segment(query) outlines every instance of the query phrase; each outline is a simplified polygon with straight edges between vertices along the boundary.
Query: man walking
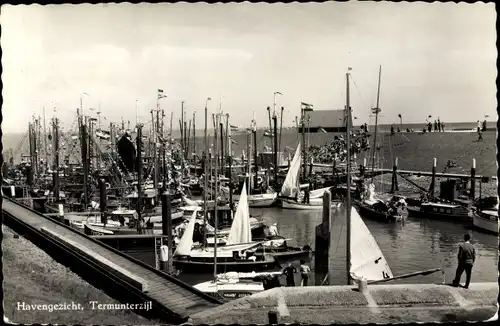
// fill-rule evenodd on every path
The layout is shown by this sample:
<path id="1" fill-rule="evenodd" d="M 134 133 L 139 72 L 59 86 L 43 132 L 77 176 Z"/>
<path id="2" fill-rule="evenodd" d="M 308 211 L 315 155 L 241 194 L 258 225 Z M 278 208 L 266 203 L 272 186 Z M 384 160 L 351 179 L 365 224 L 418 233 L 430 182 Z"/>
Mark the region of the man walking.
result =
<path id="1" fill-rule="evenodd" d="M 465 270 L 466 276 L 466 282 L 464 288 L 468 288 L 470 283 L 471 277 L 471 273 L 473 265 L 475 261 L 475 249 L 470 242 L 470 238 L 471 238 L 469 234 L 464 234 L 464 243 L 459 244 L 458 260 L 458 264 L 455 278 L 453 282 L 453 286 L 458 287 L 460 282 L 461 276 Z"/>
<path id="2" fill-rule="evenodd" d="M 311 270 L 309 266 L 307 266 L 305 260 L 300 260 L 301 266 L 300 264 L 301 280 L 302 286 L 307 286 L 308 282 L 309 274 Z"/>
<path id="3" fill-rule="evenodd" d="M 287 286 L 291 286 L 294 287 L 295 285 L 295 283 L 294 276 L 297 271 L 295 267 L 290 263 L 289 263 L 287 267 L 283 270 L 283 274 L 286 276 L 286 280 Z"/>

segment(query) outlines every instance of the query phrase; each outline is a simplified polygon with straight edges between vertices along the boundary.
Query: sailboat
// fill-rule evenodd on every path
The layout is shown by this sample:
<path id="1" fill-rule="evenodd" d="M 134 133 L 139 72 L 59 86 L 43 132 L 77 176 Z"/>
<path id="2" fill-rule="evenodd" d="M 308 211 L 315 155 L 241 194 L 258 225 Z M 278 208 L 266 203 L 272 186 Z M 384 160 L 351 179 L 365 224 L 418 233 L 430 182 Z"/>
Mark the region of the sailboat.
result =
<path id="1" fill-rule="evenodd" d="M 240 241 L 252 242 L 252 236 L 248 237 L 250 233 L 247 229 L 250 224 L 251 226 L 250 220 L 248 198 L 245 181 L 242 191 L 233 223 L 228 236 L 226 237 L 221 236 L 217 238 L 217 244 L 220 248 L 224 248 L 224 245 L 233 245 L 242 242 Z M 279 263 L 291 260 L 304 259 L 309 258 L 312 249 L 307 245 L 302 248 L 294 247 L 289 247 L 285 241 L 292 240 L 279 236 L 274 236 L 259 242 L 263 245 L 257 248 L 256 247 L 255 255 L 256 257 L 268 255 L 274 256 Z M 207 243 L 212 245 L 215 241 L 215 238 L 207 238 Z"/>
<path id="2" fill-rule="evenodd" d="M 310 197 L 309 203 L 303 203 L 301 202 L 299 177 L 301 162 L 300 148 L 301 144 L 299 143 L 296 150 L 280 192 L 279 199 L 280 199 L 282 208 L 302 210 L 320 210 L 323 206 L 323 201 L 321 197 L 327 188 L 319 189 L 314 193 L 314 197 Z M 339 207 L 340 202 L 332 202 L 332 207 Z"/>
<path id="3" fill-rule="evenodd" d="M 440 270 L 439 268 L 422 271 L 394 277 L 389 265 L 377 243 L 356 209 L 351 205 L 351 193 L 347 192 L 346 212 L 347 228 L 347 238 L 346 259 L 348 267 L 348 284 L 353 280 L 357 282 L 365 281 L 372 284 L 402 278 L 419 275 L 427 275 Z M 346 95 L 347 133 L 347 144 L 350 145 L 350 109 L 349 78 L 349 72 L 346 75 Z M 350 146 L 347 146 L 347 188 L 350 188 L 351 184 Z M 355 232 L 350 231 L 355 229 Z"/>
<path id="4" fill-rule="evenodd" d="M 196 213 L 193 214 L 174 254 L 173 262 L 177 269 L 185 273 L 198 273 L 210 271 L 214 270 L 214 264 L 216 264 L 216 270 L 227 271 L 251 271 L 271 269 L 277 265 L 276 260 L 271 254 L 256 255 L 257 248 L 262 246 L 262 242 L 253 242 L 252 240 L 248 204 L 245 196 L 239 202 L 225 246 L 217 247 L 204 247 L 193 248 L 193 236 L 196 217 Z"/>

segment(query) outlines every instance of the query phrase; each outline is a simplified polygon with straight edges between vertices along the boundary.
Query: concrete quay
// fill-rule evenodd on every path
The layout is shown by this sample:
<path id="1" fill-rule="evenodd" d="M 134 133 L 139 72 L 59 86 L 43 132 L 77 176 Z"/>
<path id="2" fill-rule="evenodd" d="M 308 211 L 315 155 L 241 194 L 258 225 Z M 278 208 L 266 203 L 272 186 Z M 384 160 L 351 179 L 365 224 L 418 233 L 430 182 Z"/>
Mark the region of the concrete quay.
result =
<path id="1" fill-rule="evenodd" d="M 330 286 L 286 287 L 276 288 L 232 301 L 221 306 L 192 315 L 187 323 L 191 324 L 269 324 L 268 312 L 278 312 L 279 323 L 329 324 L 334 323 L 346 324 L 381 323 L 442 322 L 465 321 L 484 321 L 490 319 L 497 313 L 498 292 L 498 283 L 491 283 L 473 283 L 467 289 L 441 284 L 424 284 L 368 285 L 368 291 L 364 293 L 358 291 L 357 286 Z"/>

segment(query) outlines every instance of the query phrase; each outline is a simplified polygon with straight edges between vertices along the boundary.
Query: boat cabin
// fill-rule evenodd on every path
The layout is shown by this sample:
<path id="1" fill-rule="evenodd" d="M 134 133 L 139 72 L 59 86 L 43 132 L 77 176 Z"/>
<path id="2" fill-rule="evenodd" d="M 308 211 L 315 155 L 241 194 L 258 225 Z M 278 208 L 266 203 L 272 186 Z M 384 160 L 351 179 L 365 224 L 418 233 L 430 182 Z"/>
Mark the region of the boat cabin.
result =
<path id="1" fill-rule="evenodd" d="M 469 210 L 461 205 L 450 204 L 444 203 L 426 202 L 421 204 L 420 209 L 422 213 L 428 213 L 434 215 L 462 216 L 469 216 Z"/>

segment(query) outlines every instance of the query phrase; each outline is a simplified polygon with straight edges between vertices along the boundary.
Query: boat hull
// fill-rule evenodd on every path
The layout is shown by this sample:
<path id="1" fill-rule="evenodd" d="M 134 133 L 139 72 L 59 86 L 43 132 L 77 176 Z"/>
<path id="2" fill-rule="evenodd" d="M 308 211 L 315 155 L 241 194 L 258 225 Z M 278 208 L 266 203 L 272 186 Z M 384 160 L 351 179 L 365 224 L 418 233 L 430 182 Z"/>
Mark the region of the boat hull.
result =
<path id="1" fill-rule="evenodd" d="M 265 260 L 261 261 L 226 261 L 222 260 L 217 262 L 217 273 L 230 272 L 228 271 L 241 272 L 263 271 L 279 267 L 279 265 L 274 257 L 269 257 Z M 183 273 L 210 273 L 214 271 L 214 261 L 198 261 L 186 259 L 178 259 L 174 258 L 173 261 L 175 268 Z"/>
<path id="2" fill-rule="evenodd" d="M 306 210 L 322 210 L 323 206 L 323 199 L 321 198 L 313 198 L 315 199 L 310 199 L 310 203 L 308 204 L 300 203 L 296 201 L 288 199 L 281 199 L 281 207 L 285 209 Z M 339 206 L 341 202 L 339 201 L 332 201 L 331 206 L 332 207 L 337 207 Z"/>
<path id="3" fill-rule="evenodd" d="M 473 227 L 484 232 L 490 233 L 493 234 L 498 234 L 498 219 L 490 219 L 474 214 L 473 217 Z"/>
<path id="4" fill-rule="evenodd" d="M 419 218 L 434 219 L 443 220 L 458 223 L 471 223 L 471 217 L 467 215 L 458 215 L 450 214 L 435 212 L 423 212 L 420 208 L 416 207 L 411 207 L 407 207 L 409 217 L 410 216 Z"/>
<path id="5" fill-rule="evenodd" d="M 355 201 L 355 205 L 357 206 L 359 210 L 359 214 L 364 217 L 382 222 L 389 223 L 400 221 L 404 220 L 405 216 L 404 215 L 400 215 L 392 217 L 388 216 L 388 214 L 380 212 L 377 211 L 365 204 L 361 202 L 357 201 Z"/>

